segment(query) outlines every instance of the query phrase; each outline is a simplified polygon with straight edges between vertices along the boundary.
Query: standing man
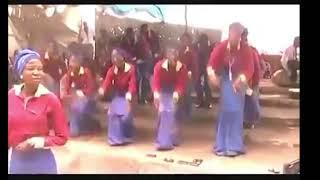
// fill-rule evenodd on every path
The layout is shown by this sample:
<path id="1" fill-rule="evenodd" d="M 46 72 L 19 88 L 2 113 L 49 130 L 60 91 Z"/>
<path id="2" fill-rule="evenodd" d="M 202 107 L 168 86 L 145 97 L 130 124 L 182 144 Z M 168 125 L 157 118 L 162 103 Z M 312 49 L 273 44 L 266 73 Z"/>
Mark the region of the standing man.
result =
<path id="1" fill-rule="evenodd" d="M 182 103 L 182 109 L 181 107 L 182 112 L 177 113 L 181 115 L 180 119 L 186 120 L 191 118 L 192 104 L 192 98 L 191 94 L 194 88 L 194 85 L 198 80 L 199 82 L 198 63 L 196 49 L 193 48 L 192 43 L 192 38 L 190 34 L 186 32 L 181 37 L 181 43 L 179 51 L 179 58 L 182 63 L 185 64 L 188 72 L 188 78 L 186 86 L 186 90 L 184 98 L 181 103 Z"/>
<path id="2" fill-rule="evenodd" d="M 54 80 L 52 85 L 52 89 L 56 89 L 53 91 L 58 93 L 59 86 L 59 82 L 63 75 L 67 70 L 67 68 L 62 57 L 59 52 L 58 46 L 55 41 L 51 41 L 49 44 L 47 51 L 45 52 L 45 56 L 43 60 L 43 71 L 48 75 Z M 58 95 L 60 94 L 55 94 Z"/>
<path id="3" fill-rule="evenodd" d="M 153 62 L 151 46 L 149 35 L 149 31 L 147 23 L 140 26 L 140 33 L 137 44 L 136 49 L 137 47 L 137 55 L 138 61 L 137 59 L 138 73 L 138 84 L 139 90 L 138 88 L 139 96 L 139 103 L 145 104 L 147 102 L 147 98 L 151 91 L 150 83 L 149 83 L 152 72 L 152 68 Z"/>
<path id="4" fill-rule="evenodd" d="M 211 90 L 208 84 L 208 77 L 206 71 L 206 67 L 208 63 L 208 60 L 210 55 L 211 49 L 208 37 L 206 34 L 201 34 L 198 41 L 197 45 L 198 51 L 197 49 L 198 54 L 199 74 L 199 79 L 200 80 L 196 81 L 197 101 L 196 107 L 198 108 L 202 106 L 205 106 L 211 109 L 212 107 L 212 99 Z"/>
<path id="5" fill-rule="evenodd" d="M 264 69 L 264 64 L 263 60 L 260 56 L 256 48 L 253 47 L 248 44 L 248 30 L 246 29 L 245 28 L 242 34 L 241 39 L 242 46 L 249 46 L 250 49 L 251 47 L 252 54 L 254 61 L 254 70 L 253 75 L 251 80 L 248 84 L 249 86 L 246 92 L 245 98 L 244 117 L 244 124 L 245 128 L 254 128 L 254 126 L 260 118 L 260 114 L 259 93 L 259 83 L 262 76 L 262 73 L 261 73 Z"/>
<path id="6" fill-rule="evenodd" d="M 297 37 L 295 37 L 293 45 L 292 45 L 286 49 L 286 50 L 283 54 L 281 61 L 283 67 L 287 72 L 292 83 L 296 83 L 298 80 L 298 74 L 297 70 L 301 69 L 300 68 L 300 64 L 299 60 L 300 60 L 299 54 L 300 48 L 300 41 L 299 36 Z"/>

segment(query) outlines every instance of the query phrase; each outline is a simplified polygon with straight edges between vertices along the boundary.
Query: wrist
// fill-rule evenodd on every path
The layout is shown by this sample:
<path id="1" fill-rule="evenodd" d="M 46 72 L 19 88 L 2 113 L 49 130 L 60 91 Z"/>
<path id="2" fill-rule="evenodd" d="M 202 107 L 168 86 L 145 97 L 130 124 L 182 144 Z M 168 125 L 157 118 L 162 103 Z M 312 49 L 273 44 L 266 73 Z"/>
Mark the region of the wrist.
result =
<path id="1" fill-rule="evenodd" d="M 132 94 L 129 92 L 127 92 L 125 96 L 125 97 L 127 101 L 131 101 L 132 99 Z"/>
<path id="2" fill-rule="evenodd" d="M 212 67 L 208 66 L 207 68 L 207 72 L 208 76 L 215 76 L 215 72 Z"/>
<path id="3" fill-rule="evenodd" d="M 45 146 L 45 138 L 43 137 L 34 137 L 28 140 L 34 147 L 35 148 L 44 148 Z"/>
<path id="4" fill-rule="evenodd" d="M 174 99 L 175 98 L 178 98 L 179 96 L 179 94 L 176 90 L 173 94 Z"/>
<path id="5" fill-rule="evenodd" d="M 246 76 L 244 74 L 240 74 L 239 76 L 239 80 L 244 83 L 246 82 Z"/>
<path id="6" fill-rule="evenodd" d="M 160 97 L 160 96 L 159 92 L 155 91 L 154 94 L 154 99 L 159 99 Z"/>

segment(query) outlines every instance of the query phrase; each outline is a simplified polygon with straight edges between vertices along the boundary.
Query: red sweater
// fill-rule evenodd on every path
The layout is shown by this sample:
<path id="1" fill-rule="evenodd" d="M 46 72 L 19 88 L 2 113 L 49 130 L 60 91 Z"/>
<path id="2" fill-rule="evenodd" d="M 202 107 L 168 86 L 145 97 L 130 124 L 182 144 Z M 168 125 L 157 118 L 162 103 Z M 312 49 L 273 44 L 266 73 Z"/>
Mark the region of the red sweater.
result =
<path id="1" fill-rule="evenodd" d="M 45 146 L 51 146 L 64 145 L 68 138 L 68 127 L 65 116 L 64 111 L 58 98 L 54 94 L 49 92 L 44 86 L 40 85 L 34 98 L 33 97 L 24 104 L 25 98 L 20 94 L 22 86 L 16 86 L 8 92 L 8 143 L 9 147 L 16 147 L 20 143 L 32 137 L 45 137 Z M 49 130 L 53 129 L 56 135 L 49 135 Z"/>
<path id="2" fill-rule="evenodd" d="M 248 82 L 252 79 L 252 78 L 254 70 L 254 60 L 252 50 L 248 46 L 242 45 L 240 49 L 233 54 L 236 59 L 233 65 L 231 70 L 234 76 L 235 77 L 236 77 L 241 74 L 244 74 Z M 224 68 L 228 69 L 229 64 L 230 56 L 229 50 L 227 48 L 228 44 L 228 40 L 225 40 L 216 46 L 211 53 L 210 58 L 207 66 L 211 66 L 215 72 L 220 73 Z"/>
<path id="3" fill-rule="evenodd" d="M 187 70 L 186 66 L 179 61 L 177 62 L 177 66 L 174 68 L 169 67 L 168 60 L 165 59 L 160 61 L 155 65 L 154 72 L 153 87 L 153 91 L 160 92 L 162 88 L 170 87 L 174 87 L 174 90 L 178 92 L 179 95 L 183 95 L 185 90 L 187 77 Z"/>
<path id="4" fill-rule="evenodd" d="M 181 48 L 179 52 L 179 60 L 186 65 L 187 71 L 191 71 L 192 73 L 192 79 L 194 80 L 198 80 L 199 72 L 198 73 L 199 69 L 198 64 L 198 59 L 197 54 L 195 49 L 190 46 L 188 47 L 190 48 L 188 52 L 186 52 L 186 48 Z"/>
<path id="5" fill-rule="evenodd" d="M 137 90 L 136 84 L 137 86 L 135 67 L 129 63 L 125 63 L 125 65 L 124 69 L 120 69 L 114 65 L 108 70 L 107 74 L 103 83 L 102 87 L 105 91 L 109 91 L 112 87 L 113 88 L 117 91 L 124 93 L 129 92 L 133 95 L 136 94 Z"/>
<path id="6" fill-rule="evenodd" d="M 95 89 L 95 79 L 94 79 L 90 70 L 91 69 L 81 67 L 79 71 L 79 74 L 74 74 L 70 71 L 68 71 L 65 75 L 66 81 L 64 81 L 65 92 L 62 94 L 66 94 L 70 95 L 72 91 L 72 89 L 78 89 L 82 90 L 85 95 L 88 96 L 92 95 L 94 93 Z"/>

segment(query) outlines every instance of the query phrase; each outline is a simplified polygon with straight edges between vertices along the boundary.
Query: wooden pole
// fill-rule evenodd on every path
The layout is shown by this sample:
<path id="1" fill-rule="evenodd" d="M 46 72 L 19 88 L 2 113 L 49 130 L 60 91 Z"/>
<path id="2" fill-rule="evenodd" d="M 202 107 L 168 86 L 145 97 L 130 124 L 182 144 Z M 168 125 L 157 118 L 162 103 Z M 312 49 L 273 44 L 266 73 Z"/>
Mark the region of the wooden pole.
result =
<path id="1" fill-rule="evenodd" d="M 187 5 L 185 5 L 185 31 L 186 33 L 188 29 L 188 25 L 187 14 Z"/>

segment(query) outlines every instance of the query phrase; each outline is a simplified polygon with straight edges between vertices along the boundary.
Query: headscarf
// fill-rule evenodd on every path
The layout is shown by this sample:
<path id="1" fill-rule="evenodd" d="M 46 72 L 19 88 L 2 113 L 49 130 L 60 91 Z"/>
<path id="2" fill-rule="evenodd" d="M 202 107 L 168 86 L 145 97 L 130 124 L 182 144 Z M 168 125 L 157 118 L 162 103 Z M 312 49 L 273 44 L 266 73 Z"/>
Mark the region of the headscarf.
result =
<path id="1" fill-rule="evenodd" d="M 24 69 L 26 65 L 30 60 L 35 59 L 40 59 L 40 55 L 36 52 L 32 50 L 28 49 L 24 49 L 20 51 L 19 51 L 15 57 L 14 68 L 15 71 L 19 76 L 22 75 Z"/>

